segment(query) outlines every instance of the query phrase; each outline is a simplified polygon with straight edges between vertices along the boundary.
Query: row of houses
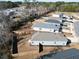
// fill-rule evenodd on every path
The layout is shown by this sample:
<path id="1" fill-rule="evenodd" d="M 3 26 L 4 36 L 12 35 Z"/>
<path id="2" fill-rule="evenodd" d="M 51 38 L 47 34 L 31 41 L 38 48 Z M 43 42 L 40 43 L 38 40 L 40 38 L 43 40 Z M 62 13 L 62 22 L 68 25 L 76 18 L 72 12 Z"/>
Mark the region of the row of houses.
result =
<path id="1" fill-rule="evenodd" d="M 38 32 L 33 35 L 32 36 L 30 40 L 29 41 L 31 45 L 39 45 L 40 42 L 42 45 L 46 45 L 50 46 L 48 45 L 59 46 L 66 46 L 68 43 L 68 38 L 67 38 L 63 35 L 61 29 L 62 31 L 62 25 L 61 25 L 63 20 L 65 19 L 58 17 L 53 16 L 55 17 L 50 16 L 52 17 L 47 17 L 47 20 L 46 17 L 43 17 L 44 20 L 45 18 L 44 22 L 38 22 L 33 24 L 32 29 Z"/>
<path id="2" fill-rule="evenodd" d="M 44 45 L 52 45 L 59 46 L 57 45 L 61 46 L 59 45 L 64 46 L 65 46 L 69 43 L 79 43 L 79 36 L 78 38 L 79 35 L 78 30 L 79 32 L 78 24 L 79 26 L 79 21 L 77 20 L 76 22 L 76 18 L 75 20 L 72 16 L 67 16 L 65 15 L 61 17 L 60 18 L 61 13 L 60 15 L 58 14 L 59 15 L 55 14 L 56 15 L 52 14 L 54 15 L 47 17 L 42 17 L 42 18 L 41 22 L 42 21 L 41 23 L 38 19 L 38 22 L 35 22 L 32 27 L 33 30 L 38 32 L 31 36 L 33 37 L 30 39 L 31 45 L 39 45 L 39 43 L 43 44 Z M 59 42 L 61 43 L 58 43 Z"/>

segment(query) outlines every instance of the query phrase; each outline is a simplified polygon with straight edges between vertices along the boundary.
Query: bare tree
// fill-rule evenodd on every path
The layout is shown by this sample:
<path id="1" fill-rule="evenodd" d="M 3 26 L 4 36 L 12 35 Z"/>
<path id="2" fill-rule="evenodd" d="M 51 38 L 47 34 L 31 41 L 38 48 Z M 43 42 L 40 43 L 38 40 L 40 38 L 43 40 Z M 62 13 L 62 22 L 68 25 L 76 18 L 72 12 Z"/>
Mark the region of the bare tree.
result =
<path id="1" fill-rule="evenodd" d="M 10 33 L 10 30 L 9 21 L 8 17 L 7 17 L 1 13 L 0 16 L 0 59 L 9 59 L 10 55 L 10 53 L 8 41 L 12 39 L 12 37 Z M 5 58 L 5 56 L 6 56 L 6 57 Z"/>

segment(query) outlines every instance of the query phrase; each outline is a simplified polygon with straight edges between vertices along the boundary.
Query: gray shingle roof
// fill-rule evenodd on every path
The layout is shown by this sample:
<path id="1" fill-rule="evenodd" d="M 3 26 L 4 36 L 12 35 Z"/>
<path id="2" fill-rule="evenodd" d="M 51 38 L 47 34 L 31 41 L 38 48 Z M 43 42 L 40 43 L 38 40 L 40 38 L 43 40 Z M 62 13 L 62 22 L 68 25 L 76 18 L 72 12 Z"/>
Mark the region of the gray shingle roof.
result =
<path id="1" fill-rule="evenodd" d="M 46 20 L 45 22 L 54 23 L 59 23 L 59 24 L 61 23 L 57 20 L 48 19 L 50 20 Z"/>
<path id="2" fill-rule="evenodd" d="M 43 28 L 47 28 L 50 29 L 48 28 L 53 29 L 59 29 L 60 27 L 61 26 L 56 26 L 52 24 L 46 23 L 36 23 L 34 24 L 33 24 L 32 28 L 35 27 Z"/>
<path id="3" fill-rule="evenodd" d="M 64 37 L 64 35 L 60 33 L 53 33 L 49 32 L 51 33 L 47 32 L 39 32 L 35 33 L 32 37 L 32 41 L 66 41 L 67 42 L 68 41 L 66 37 Z"/>

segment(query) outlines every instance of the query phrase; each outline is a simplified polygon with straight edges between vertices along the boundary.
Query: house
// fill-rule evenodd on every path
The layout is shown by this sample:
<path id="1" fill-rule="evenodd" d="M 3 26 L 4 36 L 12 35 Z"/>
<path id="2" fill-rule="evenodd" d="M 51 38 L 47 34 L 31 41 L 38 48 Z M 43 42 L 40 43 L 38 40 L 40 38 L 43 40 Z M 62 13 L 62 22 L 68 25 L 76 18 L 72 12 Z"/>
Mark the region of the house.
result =
<path id="1" fill-rule="evenodd" d="M 45 22 L 40 22 L 42 23 L 37 23 L 33 24 L 32 29 L 36 31 L 40 31 L 51 32 L 58 33 L 60 28 L 60 23 L 54 23 L 56 22 L 51 23 Z"/>
<path id="2" fill-rule="evenodd" d="M 60 15 L 58 14 L 52 14 L 52 17 L 60 17 Z"/>
<path id="3" fill-rule="evenodd" d="M 75 38 L 74 42 L 79 42 L 79 21 L 75 21 L 73 25 L 74 27 L 73 31 L 73 35 Z"/>
<path id="4" fill-rule="evenodd" d="M 54 23 L 56 22 L 56 23 L 62 23 L 63 19 L 62 18 L 57 18 L 57 17 L 51 17 L 45 21 L 48 21 L 51 20 Z M 54 21 L 56 21 L 54 22 Z"/>
<path id="5" fill-rule="evenodd" d="M 72 27 L 73 23 L 67 22 L 63 22 L 62 31 L 63 32 L 68 33 L 72 33 Z"/>
<path id="6" fill-rule="evenodd" d="M 59 17 L 41 17 L 45 20 L 51 20 L 60 21 L 58 22 L 62 23 L 63 19 Z"/>
<path id="7" fill-rule="evenodd" d="M 30 40 L 29 41 L 31 45 L 39 45 L 39 43 L 43 45 L 47 45 L 47 46 L 51 45 L 56 46 L 66 46 L 68 41 L 66 37 L 61 33 L 56 33 L 44 32 L 38 32 L 33 35 L 32 36 Z"/>
<path id="8" fill-rule="evenodd" d="M 63 18 L 61 17 L 66 17 L 68 16 L 64 15 L 64 13 L 56 13 L 51 15 L 53 16 L 51 17 L 56 17 Z"/>

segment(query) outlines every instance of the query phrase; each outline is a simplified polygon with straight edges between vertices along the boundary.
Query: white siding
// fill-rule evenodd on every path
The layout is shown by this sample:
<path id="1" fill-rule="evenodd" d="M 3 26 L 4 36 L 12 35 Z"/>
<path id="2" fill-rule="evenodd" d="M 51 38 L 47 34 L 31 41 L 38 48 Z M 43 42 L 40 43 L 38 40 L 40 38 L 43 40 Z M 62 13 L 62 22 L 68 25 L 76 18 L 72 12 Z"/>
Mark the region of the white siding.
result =
<path id="1" fill-rule="evenodd" d="M 40 31 L 52 32 L 54 32 L 54 29 L 49 29 L 45 28 L 33 27 L 33 30 Z"/>
<path id="2" fill-rule="evenodd" d="M 60 45 L 64 46 L 68 43 L 64 41 L 31 41 L 31 45 L 39 45 L 40 42 L 42 45 Z"/>
<path id="3" fill-rule="evenodd" d="M 61 15 L 56 14 L 52 14 L 53 17 L 59 17 Z"/>
<path id="4" fill-rule="evenodd" d="M 40 29 L 37 27 L 33 27 L 33 30 L 39 31 Z"/>

